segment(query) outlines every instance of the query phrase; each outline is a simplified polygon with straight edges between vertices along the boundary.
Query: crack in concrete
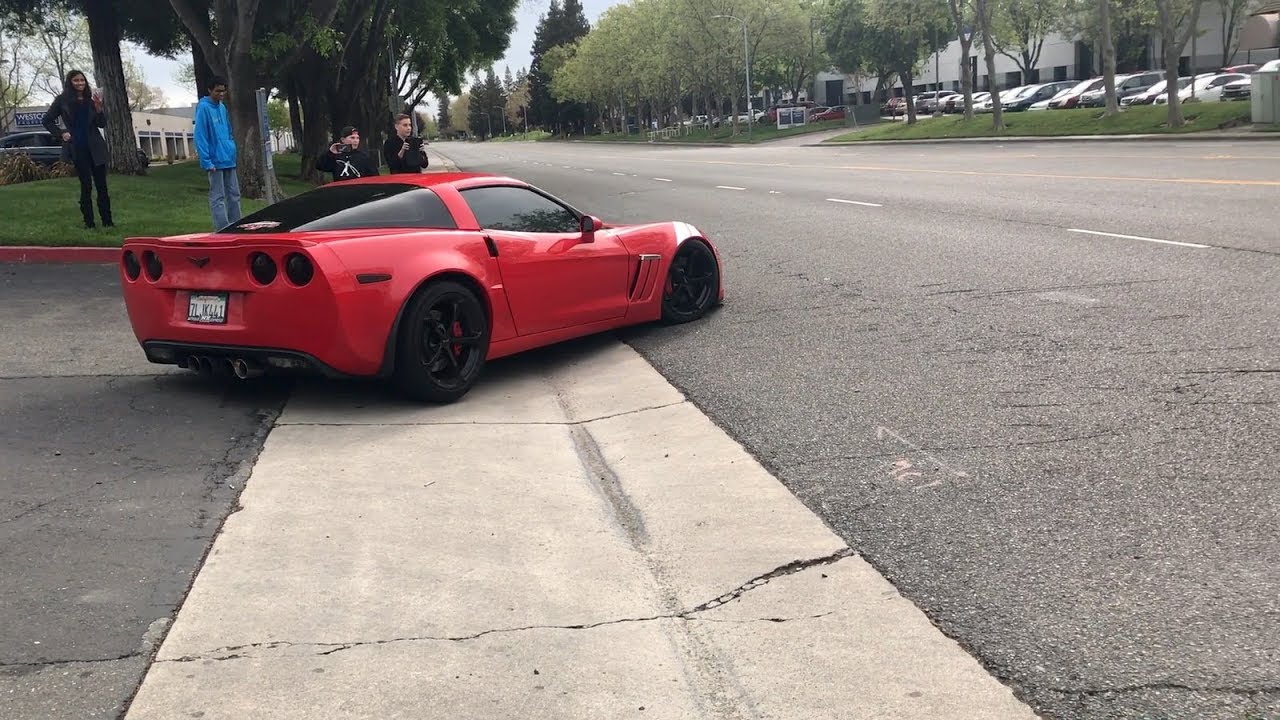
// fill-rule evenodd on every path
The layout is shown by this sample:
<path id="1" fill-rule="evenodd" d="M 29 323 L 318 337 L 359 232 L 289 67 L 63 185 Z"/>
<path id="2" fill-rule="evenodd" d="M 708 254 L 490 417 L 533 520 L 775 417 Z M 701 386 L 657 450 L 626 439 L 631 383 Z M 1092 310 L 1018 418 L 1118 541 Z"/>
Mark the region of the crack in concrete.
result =
<path id="1" fill-rule="evenodd" d="M 259 649 L 274 650 L 284 647 L 293 648 L 328 648 L 313 654 L 317 657 L 331 655 L 353 648 L 415 642 L 449 642 L 460 643 L 472 641 L 490 635 L 545 630 L 590 630 L 614 625 L 672 620 L 740 624 L 748 624 L 765 622 L 774 624 L 823 618 L 832 615 L 834 611 L 794 617 L 770 617 L 738 619 L 703 618 L 694 616 L 712 607 L 701 607 L 679 613 L 616 619 L 582 624 L 560 625 L 535 625 L 506 628 L 495 628 L 460 636 L 411 636 L 388 639 L 337 643 L 276 641 L 218 648 L 203 654 L 156 660 L 157 663 L 185 663 L 203 661 L 223 661 L 250 658 L 242 651 Z"/>
<path id="2" fill-rule="evenodd" d="M 135 651 L 121 655 L 103 658 L 50 660 L 35 662 L 0 662 L 0 668 L 42 668 L 81 664 L 93 664 L 114 662 L 143 656 L 143 651 Z"/>

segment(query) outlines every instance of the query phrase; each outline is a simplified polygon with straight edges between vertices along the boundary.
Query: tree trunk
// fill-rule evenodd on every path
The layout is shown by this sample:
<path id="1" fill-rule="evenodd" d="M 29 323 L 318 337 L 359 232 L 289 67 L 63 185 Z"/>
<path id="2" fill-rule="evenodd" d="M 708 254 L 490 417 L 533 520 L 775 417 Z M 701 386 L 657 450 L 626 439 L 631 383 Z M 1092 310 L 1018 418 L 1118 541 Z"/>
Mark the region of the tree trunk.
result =
<path id="1" fill-rule="evenodd" d="M 266 199 L 269 189 L 273 197 L 280 198 L 282 193 L 274 173 L 266 173 L 264 165 L 264 140 L 257 110 L 256 89 L 256 69 L 248 48 L 228 53 L 227 64 L 229 71 L 227 104 L 233 130 L 243 140 L 238 139 L 237 172 L 242 198 Z"/>
<path id="2" fill-rule="evenodd" d="M 986 7 L 986 0 L 978 0 L 978 11 L 980 27 L 983 39 L 985 61 L 990 85 L 993 114 L 993 129 L 997 131 L 1005 129 L 1003 121 L 1002 103 L 999 94 L 999 84 L 995 70 L 994 58 L 996 53 L 990 29 L 990 19 Z"/>
<path id="3" fill-rule="evenodd" d="M 1102 42 L 1104 73 L 1105 103 L 1106 109 L 1103 117 L 1109 117 L 1119 113 L 1119 104 L 1116 96 L 1115 79 L 1116 57 L 1114 40 L 1112 34 L 1110 0 L 1099 0 L 1099 8 Z"/>
<path id="4" fill-rule="evenodd" d="M 960 40 L 961 47 L 960 68 L 962 93 L 964 97 L 964 117 L 966 121 L 974 120 L 973 99 L 973 76 L 970 70 L 970 60 L 972 41 L 972 37 L 967 41 L 962 38 Z"/>
<path id="5" fill-rule="evenodd" d="M 111 172 L 126 174 L 144 174 L 145 170 L 138 158 L 138 142 L 135 134 L 123 70 L 120 49 L 120 33 L 114 8 L 110 3 L 86 2 L 85 7 L 96 78 L 102 92 L 104 109 L 107 117 L 105 138 L 109 153 L 108 166 Z"/>
<path id="6" fill-rule="evenodd" d="M 195 93 L 198 99 L 207 95 L 215 73 L 204 53 L 199 43 L 194 38 L 190 32 L 186 30 L 184 25 L 184 31 L 192 47 L 192 56 L 194 75 L 196 83 Z"/>
<path id="7" fill-rule="evenodd" d="M 289 111 L 290 125 L 294 146 L 299 149 L 303 148 L 303 125 L 298 87 L 298 81 L 294 78 L 290 78 L 287 83 L 287 102 Z"/>
<path id="8" fill-rule="evenodd" d="M 1182 127 L 1184 123 L 1181 106 L 1178 83 L 1179 77 L 1179 62 L 1182 50 L 1174 44 L 1173 39 L 1166 34 L 1163 43 L 1165 58 L 1166 91 L 1168 98 L 1168 126 L 1172 128 Z"/>
<path id="9" fill-rule="evenodd" d="M 899 75 L 902 81 L 907 108 L 906 119 L 907 124 L 910 125 L 917 122 L 917 116 L 913 92 L 914 80 L 911 67 L 904 67 L 899 70 Z"/>

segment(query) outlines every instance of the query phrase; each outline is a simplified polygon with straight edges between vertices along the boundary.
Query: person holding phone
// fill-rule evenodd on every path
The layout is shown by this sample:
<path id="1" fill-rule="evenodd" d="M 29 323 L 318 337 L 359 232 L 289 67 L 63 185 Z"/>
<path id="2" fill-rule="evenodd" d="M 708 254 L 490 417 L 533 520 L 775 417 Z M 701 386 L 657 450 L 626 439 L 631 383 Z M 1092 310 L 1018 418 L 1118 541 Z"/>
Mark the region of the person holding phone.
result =
<path id="1" fill-rule="evenodd" d="M 389 167 L 392 174 L 401 173 L 419 173 L 429 165 L 428 157 L 422 147 L 424 143 L 422 137 L 412 136 L 412 123 L 410 115 L 401 113 L 397 115 L 395 126 L 396 134 L 387 138 L 383 148 L 383 157 Z"/>
<path id="2" fill-rule="evenodd" d="M 360 137 L 358 129 L 349 125 L 341 129 L 339 139 L 317 158 L 316 168 L 322 172 L 332 172 L 334 182 L 381 174 L 372 159 L 363 151 L 359 149 Z"/>
<path id="3" fill-rule="evenodd" d="M 106 178 L 108 151 L 105 139 L 97 128 L 106 128 L 106 115 L 100 90 L 91 91 L 85 73 L 74 69 L 66 75 L 63 92 L 54 99 L 43 118 L 42 125 L 54 137 L 63 140 L 62 159 L 75 166 L 80 182 L 80 208 L 86 228 L 95 228 L 91 190 L 96 186 L 98 211 L 104 227 L 114 227 Z M 59 128 L 57 122 L 60 118 L 65 128 Z"/>

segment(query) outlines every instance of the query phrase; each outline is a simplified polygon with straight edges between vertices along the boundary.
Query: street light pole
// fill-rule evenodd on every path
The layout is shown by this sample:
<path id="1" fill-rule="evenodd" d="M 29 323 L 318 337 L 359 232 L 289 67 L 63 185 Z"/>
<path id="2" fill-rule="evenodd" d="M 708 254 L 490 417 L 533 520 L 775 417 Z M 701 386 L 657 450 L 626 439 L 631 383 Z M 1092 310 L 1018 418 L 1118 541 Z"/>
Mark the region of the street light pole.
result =
<path id="1" fill-rule="evenodd" d="M 743 20 L 733 15 L 714 15 L 713 18 L 725 18 L 735 20 L 742 24 L 744 51 L 744 58 L 746 69 L 746 96 L 748 135 L 749 142 L 752 137 L 752 129 L 754 117 L 752 105 L 751 79 L 750 72 L 751 65 L 750 60 L 747 23 Z"/>

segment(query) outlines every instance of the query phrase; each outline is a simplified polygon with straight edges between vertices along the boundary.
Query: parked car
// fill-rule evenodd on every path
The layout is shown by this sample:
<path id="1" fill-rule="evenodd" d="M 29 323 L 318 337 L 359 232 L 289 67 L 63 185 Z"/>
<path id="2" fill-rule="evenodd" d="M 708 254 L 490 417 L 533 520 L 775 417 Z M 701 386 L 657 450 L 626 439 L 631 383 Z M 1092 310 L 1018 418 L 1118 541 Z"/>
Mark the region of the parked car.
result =
<path id="1" fill-rule="evenodd" d="M 1002 109 L 1013 112 L 1026 111 L 1034 104 L 1050 100 L 1062 91 L 1074 87 L 1077 83 L 1073 81 L 1056 81 L 1052 82 L 1027 86 L 1027 91 L 1007 102 L 1002 99 Z"/>
<path id="2" fill-rule="evenodd" d="M 1194 83 L 1183 89 L 1179 92 L 1180 102 L 1217 102 L 1221 96 L 1226 84 L 1248 78 L 1246 74 L 1230 73 L 1228 74 L 1215 74 L 1200 78 Z"/>
<path id="3" fill-rule="evenodd" d="M 38 164 L 46 166 L 50 166 L 62 159 L 62 142 L 44 130 L 13 133 L 0 139 L 0 153 L 10 153 L 25 154 Z M 150 166 L 150 158 L 138 147 L 137 152 L 140 164 L 144 167 Z"/>
<path id="4" fill-rule="evenodd" d="M 1249 100 L 1251 96 L 1251 74 L 1243 79 L 1229 82 L 1223 87 L 1219 100 L 1225 102 L 1230 101 Z M 1259 72 L 1280 71 L 1280 58 L 1266 63 L 1249 71 L 1250 73 Z"/>
<path id="5" fill-rule="evenodd" d="M 845 119 L 847 114 L 847 106 L 834 106 L 812 116 L 811 120 L 817 122 Z"/>
<path id="6" fill-rule="evenodd" d="M 916 96 L 917 108 L 917 113 L 932 114 L 938 109 L 940 101 L 957 94 L 955 91 L 947 90 L 940 91 L 931 91 L 920 94 Z"/>
<path id="7" fill-rule="evenodd" d="M 1156 102 L 1157 98 L 1164 97 L 1167 103 L 1166 81 L 1162 80 L 1141 92 L 1122 98 L 1120 104 L 1126 107 L 1134 105 L 1149 105 Z M 1189 76 L 1185 76 L 1178 79 L 1178 86 L 1179 90 L 1189 85 L 1193 79 Z"/>
<path id="8" fill-rule="evenodd" d="M 1165 76 L 1161 70 L 1123 75 L 1117 75 L 1114 80 L 1116 96 L 1118 100 L 1143 92 L 1161 81 Z M 1105 82 L 1097 88 L 1082 93 L 1078 102 L 1078 107 L 1101 107 L 1105 105 L 1106 101 Z"/>
<path id="9" fill-rule="evenodd" d="M 21 154 L 26 155 L 37 164 L 45 166 L 50 166 L 62 159 L 62 143 L 45 130 L 13 133 L 0 139 L 0 153 L 6 154 Z"/>
<path id="10" fill-rule="evenodd" d="M 1068 109 L 1077 107 L 1081 97 L 1084 93 L 1092 91 L 1102 87 L 1105 81 L 1101 76 L 1082 81 L 1050 100 L 1047 106 L 1050 109 Z"/>

